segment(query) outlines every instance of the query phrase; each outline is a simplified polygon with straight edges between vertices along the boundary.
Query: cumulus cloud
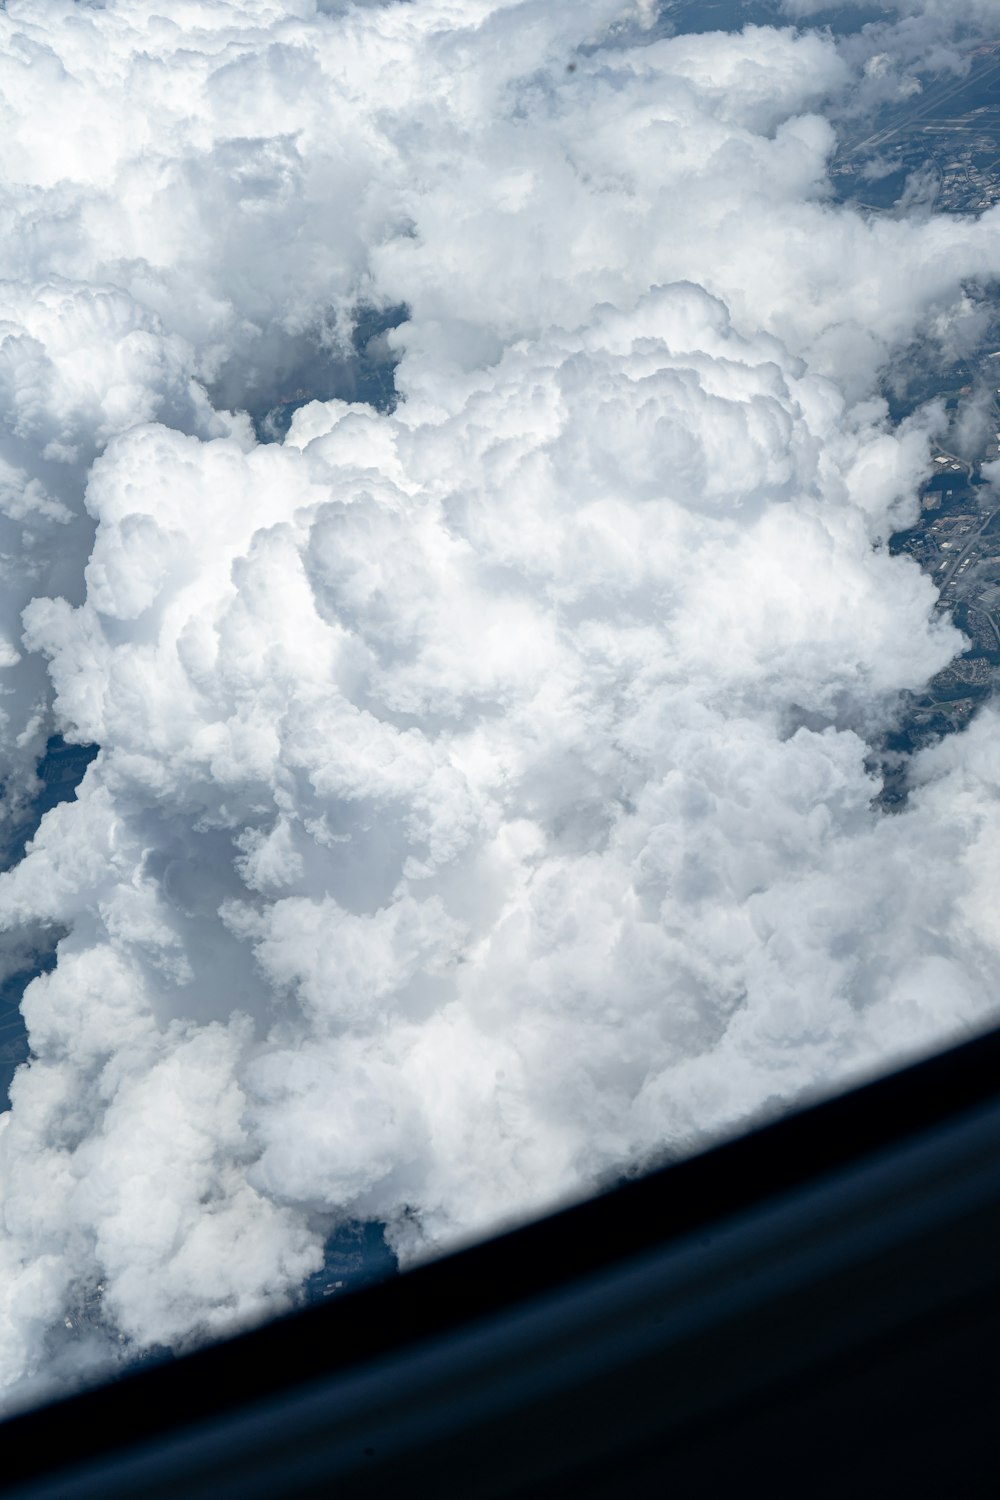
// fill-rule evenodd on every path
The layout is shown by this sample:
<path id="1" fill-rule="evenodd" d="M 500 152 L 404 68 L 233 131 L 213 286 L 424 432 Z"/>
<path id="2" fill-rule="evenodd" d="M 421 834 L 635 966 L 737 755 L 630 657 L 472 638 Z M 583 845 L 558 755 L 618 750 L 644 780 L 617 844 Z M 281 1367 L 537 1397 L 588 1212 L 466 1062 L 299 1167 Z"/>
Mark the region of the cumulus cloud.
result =
<path id="1" fill-rule="evenodd" d="M 921 760 L 907 812 L 880 817 L 869 746 L 963 645 L 916 566 L 884 544 L 916 515 L 916 494 L 946 419 L 935 405 L 892 427 L 877 379 L 929 327 L 945 342 L 999 267 L 995 216 L 867 218 L 831 200 L 832 119 L 865 89 L 865 59 L 808 26 L 658 38 L 648 9 L 610 1 L 436 0 L 365 6 L 296 0 L 191 0 L 164 19 L 153 4 L 10 0 L 0 18 L 5 149 L 0 202 L 9 273 L 0 290 L 0 664 L 5 692 L 0 744 L 10 809 L 24 808 L 47 733 L 101 747 L 74 800 L 49 811 L 24 855 L 0 876 L 0 923 L 18 949 L 59 933 L 57 966 L 30 984 L 22 1005 L 32 1048 L 0 1130 L 4 1315 L 0 1376 L 11 1402 L 157 1346 L 175 1347 L 291 1305 L 339 1222 L 378 1218 L 404 1261 L 533 1212 L 986 1021 L 994 1012 L 999 939 L 991 915 L 990 720 Z M 394 411 L 356 402 L 361 310 L 401 319 L 370 357 L 396 362 Z M 250 419 L 281 405 L 293 414 L 284 442 L 262 443 Z"/>

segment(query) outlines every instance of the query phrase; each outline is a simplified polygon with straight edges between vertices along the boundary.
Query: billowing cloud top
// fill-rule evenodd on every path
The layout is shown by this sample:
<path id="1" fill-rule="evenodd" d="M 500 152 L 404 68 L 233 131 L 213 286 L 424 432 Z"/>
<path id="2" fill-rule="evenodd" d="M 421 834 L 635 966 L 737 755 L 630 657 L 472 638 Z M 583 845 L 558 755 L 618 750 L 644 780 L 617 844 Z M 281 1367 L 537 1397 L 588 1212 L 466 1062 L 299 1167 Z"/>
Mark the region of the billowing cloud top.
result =
<path id="1" fill-rule="evenodd" d="M 0 287 L 0 753 L 9 821 L 22 816 L 47 734 L 102 747 L 73 801 L 49 811 L 25 855 L 0 875 L 0 920 L 14 947 L 43 930 L 60 934 L 57 967 L 29 985 L 22 1004 L 32 1047 L 0 1129 L 0 1381 L 12 1403 L 160 1344 L 175 1347 L 291 1305 L 338 1222 L 378 1218 L 404 1260 L 534 1211 L 988 1020 L 1000 972 L 994 905 L 997 757 L 993 715 L 919 761 L 907 811 L 879 816 L 869 746 L 913 691 L 963 648 L 925 576 L 884 542 L 913 518 L 941 409 L 890 426 L 876 377 L 917 335 L 943 338 L 968 314 L 967 288 L 1000 270 L 998 218 L 867 217 L 832 202 L 827 172 L 836 130 L 878 74 L 899 82 L 914 57 L 912 16 L 843 45 L 809 27 L 663 36 L 652 7 L 607 0 L 431 0 L 366 6 L 295 0 L 184 0 L 164 16 L 150 0 L 10 0 L 0 15 L 0 194 L 6 276 Z M 396 408 L 359 402 L 364 361 L 395 369 Z M 940 6 L 917 17 L 948 53 Z M 81 1301 L 90 1308 L 83 1337 L 66 1337 Z"/>

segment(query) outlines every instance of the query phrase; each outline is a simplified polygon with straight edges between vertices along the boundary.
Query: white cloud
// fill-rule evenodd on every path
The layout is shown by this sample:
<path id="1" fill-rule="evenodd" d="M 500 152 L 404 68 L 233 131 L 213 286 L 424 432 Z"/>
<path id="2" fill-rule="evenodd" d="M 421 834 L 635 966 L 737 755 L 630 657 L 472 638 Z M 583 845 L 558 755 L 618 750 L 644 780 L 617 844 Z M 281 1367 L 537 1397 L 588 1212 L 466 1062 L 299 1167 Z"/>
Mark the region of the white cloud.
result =
<path id="1" fill-rule="evenodd" d="M 825 170 L 836 136 L 823 112 L 860 89 L 864 60 L 792 28 L 648 42 L 615 3 L 221 4 L 80 6 L 8 0 L 0 65 L 6 139 L 0 203 L 12 271 L 0 291 L 0 518 L 5 586 L 0 669 L 11 681 L 3 770 L 24 792 L 48 729 L 103 747 L 74 801 L 47 814 L 24 859 L 0 877 L 0 921 L 13 934 L 63 929 L 56 970 L 32 982 L 23 1002 L 33 1050 L 0 1135 L 1 1253 L 10 1275 L 1 1379 L 17 1401 L 116 1353 L 193 1339 L 288 1305 L 338 1219 L 379 1216 L 405 1256 L 484 1230 L 983 1022 L 993 1013 L 998 939 L 988 913 L 989 821 L 974 790 L 994 778 L 985 727 L 925 758 L 911 810 L 890 820 L 873 811 L 867 740 L 962 645 L 915 566 L 883 545 L 913 512 L 942 412 L 934 407 L 893 431 L 874 392 L 877 371 L 934 320 L 944 336 L 968 312 L 967 285 L 997 273 L 994 220 L 870 220 L 831 203 Z M 240 408 L 350 390 L 352 309 L 407 306 L 394 345 L 401 402 L 392 414 L 334 398 L 301 405 L 284 444 L 258 445 Z M 101 1314 L 77 1343 L 63 1335 L 67 1308 L 99 1287 Z"/>

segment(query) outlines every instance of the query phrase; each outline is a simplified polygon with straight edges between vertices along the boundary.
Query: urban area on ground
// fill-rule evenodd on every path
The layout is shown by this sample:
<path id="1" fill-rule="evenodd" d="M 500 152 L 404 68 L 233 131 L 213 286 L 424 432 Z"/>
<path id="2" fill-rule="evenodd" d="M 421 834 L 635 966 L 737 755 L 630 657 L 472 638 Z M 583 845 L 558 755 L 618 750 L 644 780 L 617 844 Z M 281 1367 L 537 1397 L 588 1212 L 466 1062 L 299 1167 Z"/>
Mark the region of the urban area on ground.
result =
<path id="1" fill-rule="evenodd" d="M 1000 455 L 1000 308 L 995 287 L 969 292 L 979 303 L 970 325 L 978 330 L 971 347 L 942 356 L 938 351 L 919 350 L 890 377 L 885 394 L 896 419 L 934 397 L 943 402 L 951 418 L 951 436 L 943 438 L 934 455 L 934 472 L 922 489 L 919 520 L 912 528 L 891 538 L 892 551 L 909 554 L 933 580 L 939 595 L 937 606 L 965 633 L 969 648 L 917 694 L 908 695 L 898 729 L 878 748 L 875 761 L 886 783 L 879 803 L 888 810 L 906 802 L 906 761 L 912 751 L 966 726 L 1000 680 L 1000 469 L 992 470 Z M 979 215 L 1000 202 L 1000 39 L 968 54 L 968 72 L 935 81 L 887 111 L 857 138 L 843 137 L 831 173 L 837 196 L 872 215 L 927 212 Z"/>

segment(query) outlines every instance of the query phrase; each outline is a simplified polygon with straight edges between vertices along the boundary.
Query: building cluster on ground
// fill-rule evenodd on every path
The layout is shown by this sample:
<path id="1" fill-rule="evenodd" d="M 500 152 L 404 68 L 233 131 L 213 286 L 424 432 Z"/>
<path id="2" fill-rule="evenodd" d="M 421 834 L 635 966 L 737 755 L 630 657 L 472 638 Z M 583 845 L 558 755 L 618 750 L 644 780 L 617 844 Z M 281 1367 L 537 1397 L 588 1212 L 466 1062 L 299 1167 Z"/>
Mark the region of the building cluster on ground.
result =
<path id="1" fill-rule="evenodd" d="M 917 523 L 891 539 L 892 552 L 908 554 L 931 577 L 938 591 L 937 610 L 951 618 L 966 637 L 966 650 L 919 692 L 904 695 L 897 725 L 872 752 L 872 769 L 884 779 L 880 804 L 888 810 L 906 802 L 909 757 L 916 750 L 965 727 L 1000 684 L 1000 486 L 989 466 L 1000 459 L 1000 318 L 991 288 L 980 291 L 989 327 L 978 350 L 964 353 L 945 369 L 931 347 L 915 351 L 909 367 L 885 393 L 897 421 L 929 400 L 940 400 L 956 419 L 963 411 L 976 417 L 971 424 L 957 420 L 934 457 L 933 472 L 923 490 Z M 867 121 L 855 136 L 845 131 L 831 169 L 835 195 L 872 215 L 940 211 L 978 215 L 1000 204 L 1000 39 L 971 51 L 966 70 L 924 81 L 906 99 L 887 105 L 875 122 Z"/>
<path id="2" fill-rule="evenodd" d="M 876 130 L 858 137 L 844 136 L 831 169 L 836 194 L 876 213 L 910 212 L 921 205 L 953 213 L 982 213 L 1000 202 L 1000 42 L 975 49 L 966 74 L 941 78 L 912 93 L 906 101 L 888 107 Z"/>
<path id="3" fill-rule="evenodd" d="M 908 554 L 932 577 L 939 592 L 937 610 L 948 613 L 967 636 L 968 650 L 928 683 L 923 693 L 912 696 L 908 706 L 908 734 L 914 746 L 964 726 L 1000 680 L 1000 492 L 984 481 L 980 467 L 963 463 L 952 455 L 938 454 L 937 472 L 923 492 L 920 518 L 914 527 L 892 539 L 893 551 Z"/>

